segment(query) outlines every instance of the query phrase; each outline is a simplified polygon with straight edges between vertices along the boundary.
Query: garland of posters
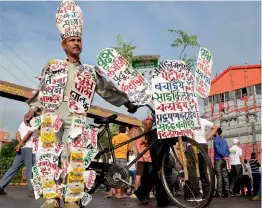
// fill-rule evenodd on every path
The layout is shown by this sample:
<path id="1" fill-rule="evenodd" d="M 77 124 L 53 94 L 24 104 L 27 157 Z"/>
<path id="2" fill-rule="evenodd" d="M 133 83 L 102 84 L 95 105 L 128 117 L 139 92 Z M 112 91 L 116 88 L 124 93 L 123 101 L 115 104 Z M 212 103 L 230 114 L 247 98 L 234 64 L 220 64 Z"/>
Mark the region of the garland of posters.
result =
<path id="1" fill-rule="evenodd" d="M 56 142 L 56 137 L 55 133 L 57 133 L 62 125 L 61 117 L 52 112 L 48 112 L 32 119 L 31 124 L 34 131 L 41 125 L 41 135 L 37 138 L 33 138 L 33 153 L 36 154 L 37 161 L 32 169 L 33 175 L 33 179 L 31 179 L 36 199 L 38 199 L 42 194 L 45 199 L 65 198 L 65 202 L 73 202 L 81 200 L 82 205 L 85 206 L 91 201 L 92 197 L 84 191 L 85 186 L 87 190 L 91 189 L 95 182 L 96 174 L 93 170 L 85 171 L 98 152 L 97 147 L 97 137 L 98 129 L 92 128 L 87 124 L 85 116 L 74 114 L 72 124 L 68 138 L 68 141 L 66 145 L 62 142 Z M 64 148 L 67 148 L 69 153 L 70 161 L 65 160 L 61 170 L 58 166 L 59 157 L 61 154 Z M 59 180 L 60 176 L 64 179 L 67 175 L 67 184 L 56 185 L 55 181 Z"/>
<path id="2" fill-rule="evenodd" d="M 175 137 L 182 136 L 187 136 L 192 137 L 193 133 L 193 129 L 200 127 L 199 118 L 199 108 L 197 98 L 195 91 L 195 87 L 194 76 L 192 72 L 188 69 L 186 65 L 183 61 L 168 60 L 166 61 L 161 61 L 157 70 L 153 71 L 152 83 L 153 87 L 153 95 L 156 114 L 156 118 L 157 130 L 159 139 Z"/>
<path id="3" fill-rule="evenodd" d="M 111 80 L 115 84 L 124 92 L 137 104 L 142 105 L 146 104 L 150 102 L 152 98 L 151 86 L 147 80 L 138 72 L 128 67 L 127 61 L 121 56 L 119 54 L 115 49 L 111 48 L 106 48 L 99 53 L 97 57 L 97 65 L 103 69 Z"/>
<path id="4" fill-rule="evenodd" d="M 208 97 L 210 92 L 211 78 L 212 68 L 213 62 L 213 58 L 211 54 L 208 49 L 204 48 L 200 48 L 199 54 L 198 55 L 196 72 L 195 74 L 196 84 L 195 82 L 196 90 L 197 94 L 202 98 L 206 98 Z"/>

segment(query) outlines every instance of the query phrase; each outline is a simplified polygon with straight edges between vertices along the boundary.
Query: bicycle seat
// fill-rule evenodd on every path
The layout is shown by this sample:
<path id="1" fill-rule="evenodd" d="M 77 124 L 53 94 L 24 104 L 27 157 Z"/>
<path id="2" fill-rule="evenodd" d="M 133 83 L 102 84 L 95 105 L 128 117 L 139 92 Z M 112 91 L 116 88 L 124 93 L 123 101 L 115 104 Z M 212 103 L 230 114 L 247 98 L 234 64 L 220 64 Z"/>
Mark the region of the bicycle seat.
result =
<path id="1" fill-rule="evenodd" d="M 113 122 L 117 119 L 118 115 L 114 114 L 108 117 L 98 117 L 94 119 L 94 123 L 99 124 L 108 124 Z"/>

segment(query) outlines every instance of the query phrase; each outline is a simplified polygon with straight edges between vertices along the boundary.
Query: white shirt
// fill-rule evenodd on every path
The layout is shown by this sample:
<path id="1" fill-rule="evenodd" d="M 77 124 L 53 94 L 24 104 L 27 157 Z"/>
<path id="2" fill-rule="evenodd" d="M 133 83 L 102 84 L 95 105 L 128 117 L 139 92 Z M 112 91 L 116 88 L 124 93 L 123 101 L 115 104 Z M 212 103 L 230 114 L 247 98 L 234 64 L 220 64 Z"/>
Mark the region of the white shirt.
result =
<path id="1" fill-rule="evenodd" d="M 211 122 L 205 119 L 200 118 L 200 121 L 201 129 L 197 130 L 194 130 L 195 139 L 198 143 L 202 143 L 206 144 L 207 142 L 205 136 L 205 131 L 206 127 L 210 127 L 211 128 L 214 124 Z"/>
<path id="2" fill-rule="evenodd" d="M 252 172 L 249 164 L 247 163 L 246 165 L 245 163 L 247 170 L 246 172 L 244 166 L 241 167 L 243 167 L 243 171 L 242 175 L 248 175 L 251 179 L 252 175 Z"/>
<path id="3" fill-rule="evenodd" d="M 24 120 L 20 125 L 18 131 L 20 134 L 22 142 L 23 141 L 25 136 L 26 136 L 29 131 L 30 131 L 34 132 L 33 131 L 31 128 L 31 127 L 26 126 L 24 122 Z M 29 148 L 33 148 L 32 137 L 32 135 L 27 141 L 23 147 L 21 148 L 25 148 L 25 147 Z"/>
<path id="4" fill-rule="evenodd" d="M 130 157 L 129 155 L 129 162 L 126 164 L 128 165 L 137 157 L 135 155 L 131 155 Z M 136 163 L 135 163 L 128 169 L 131 171 L 135 171 L 136 169 Z"/>
<path id="5" fill-rule="evenodd" d="M 239 157 L 242 156 L 242 149 L 237 146 L 238 145 L 234 145 L 230 148 L 229 152 L 230 150 L 230 164 L 233 165 L 241 165 L 241 162 Z"/>

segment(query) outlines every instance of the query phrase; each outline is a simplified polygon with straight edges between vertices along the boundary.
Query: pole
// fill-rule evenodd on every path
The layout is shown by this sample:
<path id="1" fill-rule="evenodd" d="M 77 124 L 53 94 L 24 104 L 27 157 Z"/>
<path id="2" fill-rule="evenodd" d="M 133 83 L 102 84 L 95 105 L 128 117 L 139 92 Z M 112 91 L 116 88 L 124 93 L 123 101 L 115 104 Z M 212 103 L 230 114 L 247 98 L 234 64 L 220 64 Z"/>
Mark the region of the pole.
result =
<path id="1" fill-rule="evenodd" d="M 252 122 L 252 136 L 253 148 L 253 152 L 257 153 L 256 137 L 255 123 L 256 122 Z"/>

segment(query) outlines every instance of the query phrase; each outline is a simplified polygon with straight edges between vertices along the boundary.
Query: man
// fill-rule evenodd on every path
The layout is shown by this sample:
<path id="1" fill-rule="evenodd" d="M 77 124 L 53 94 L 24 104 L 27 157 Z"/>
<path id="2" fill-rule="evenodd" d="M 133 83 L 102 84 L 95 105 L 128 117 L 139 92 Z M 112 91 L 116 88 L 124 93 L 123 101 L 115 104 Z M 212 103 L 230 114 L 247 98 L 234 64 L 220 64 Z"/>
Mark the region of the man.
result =
<path id="1" fill-rule="evenodd" d="M 215 134 L 217 130 L 217 129 L 216 125 L 206 119 L 200 118 L 200 127 L 202 128 L 194 130 L 194 138 L 205 151 L 208 152 L 208 148 L 207 141 L 211 140 Z M 195 173 L 195 171 L 190 171 L 192 169 L 189 168 L 189 180 L 185 183 L 187 183 L 187 185 L 185 189 L 185 199 L 188 201 L 202 201 L 202 199 L 200 196 L 199 183 Z M 200 161 L 199 165 L 200 179 L 201 180 L 203 193 L 203 197 L 205 197 L 205 192 L 208 192 L 208 187 L 209 181 L 208 183 L 207 165 L 204 161 L 202 154 L 198 154 L 198 161 Z M 206 128 L 210 128 L 210 130 L 207 136 L 206 135 L 205 130 L 206 132 Z M 189 160 L 189 163 L 192 162 L 192 160 Z M 190 151 L 193 151 L 191 148 L 190 147 Z M 195 154 L 192 152 L 193 156 Z M 193 174 L 191 176 L 190 172 Z"/>
<path id="2" fill-rule="evenodd" d="M 251 158 L 249 162 L 252 171 L 253 183 L 253 198 L 250 200 L 255 201 L 261 201 L 261 174 L 259 170 L 259 169 L 261 166 L 262 165 L 258 162 L 256 153 L 254 152 L 252 153 L 251 154 Z"/>
<path id="3" fill-rule="evenodd" d="M 116 106 L 120 106 L 125 105 L 129 113 L 133 113 L 137 110 L 129 101 L 126 94 L 122 93 L 112 86 L 101 74 L 98 68 L 84 64 L 80 60 L 80 56 L 82 49 L 82 39 L 83 15 L 80 7 L 72 0 L 67 1 L 63 0 L 58 9 L 56 14 L 57 26 L 62 39 L 62 47 L 66 54 L 66 59 L 62 61 L 58 60 L 49 61 L 47 65 L 43 70 L 40 79 L 39 91 L 31 98 L 27 102 L 31 108 L 24 117 L 25 125 L 29 125 L 30 120 L 42 112 L 51 112 L 60 117 L 62 121 L 62 125 L 56 134 L 54 139 L 50 137 L 46 136 L 44 142 L 48 145 L 53 144 L 54 141 L 63 142 L 65 146 L 62 151 L 60 163 L 64 165 L 64 172 L 67 173 L 66 165 L 70 154 L 68 146 L 68 135 L 75 132 L 72 120 L 77 116 L 84 120 L 86 117 L 95 92 L 108 102 Z M 64 208 L 78 208 L 77 203 L 81 194 L 76 194 L 79 198 L 75 198 L 71 192 L 67 191 L 71 198 L 65 204 Z M 59 206 L 58 201 L 47 193 L 47 201 L 41 208 L 54 208 Z M 55 189 L 53 189 L 52 196 L 56 195 Z M 48 126 L 45 126 L 45 131 L 49 131 Z M 77 174 L 73 178 L 77 179 Z M 79 180 L 82 185 L 82 180 Z"/>
<path id="4" fill-rule="evenodd" d="M 170 151 L 167 149 L 163 149 L 166 147 L 159 148 L 159 142 L 157 142 L 151 147 L 150 152 L 152 163 L 152 167 L 153 167 L 149 175 L 143 176 L 141 178 L 141 183 L 137 190 L 134 193 L 138 199 L 142 204 L 146 204 L 148 203 L 148 199 L 146 198 L 150 195 L 149 194 L 155 184 L 156 192 L 156 197 L 157 205 L 160 206 L 164 206 L 169 205 L 168 197 L 163 186 L 160 177 L 159 179 L 158 171 L 160 167 L 159 160 L 160 162 L 163 155 L 162 153 L 166 151 Z M 144 122 L 144 132 L 148 132 L 152 129 L 154 121 L 152 117 L 148 116 L 146 120 Z M 151 132 L 150 132 L 144 142 L 149 144 L 149 145 L 158 139 L 156 130 Z"/>
<path id="5" fill-rule="evenodd" d="M 244 170 L 246 169 L 242 167 L 243 169 L 243 171 L 241 179 L 241 193 L 243 196 L 248 195 L 246 196 L 251 196 L 251 183 L 253 179 L 252 178 L 252 172 L 249 164 L 248 163 L 247 159 L 244 159 L 244 162 L 246 166 L 247 170 Z M 245 185 L 247 188 L 247 193 L 245 193 Z"/>
<path id="6" fill-rule="evenodd" d="M 33 163 L 32 144 L 32 139 L 31 137 L 33 132 L 30 127 L 26 126 L 24 122 L 23 121 L 20 125 L 18 130 L 16 134 L 16 138 L 18 142 L 18 145 L 13 149 L 16 153 L 16 155 L 14 161 L 12 165 L 0 181 L 0 195 L 4 195 L 8 194 L 4 191 L 4 189 L 10 182 L 14 177 L 19 169 L 24 163 L 26 167 L 26 176 L 27 184 L 29 192 L 29 197 L 34 197 L 33 189 L 30 180 L 32 177 L 32 166 L 34 162 Z"/>
<path id="7" fill-rule="evenodd" d="M 229 197 L 229 183 L 227 167 L 227 163 L 226 161 L 230 154 L 228 145 L 226 141 L 226 140 L 221 137 L 222 132 L 222 128 L 218 128 L 215 135 L 216 136 L 213 143 L 214 145 L 214 167 L 217 179 L 217 186 L 216 193 L 215 197 L 220 197 L 222 196 L 223 184 L 225 187 L 225 192 L 224 196 L 227 197 Z"/>
<path id="8" fill-rule="evenodd" d="M 238 139 L 233 139 L 233 145 L 230 149 L 230 161 L 231 169 L 232 181 L 230 185 L 230 194 L 234 196 L 235 196 L 239 195 L 240 191 L 240 181 L 242 174 L 243 170 L 242 169 L 242 164 L 244 168 L 246 171 L 246 166 L 243 159 L 242 154 L 242 150 L 239 146 L 240 144 Z"/>
<path id="9" fill-rule="evenodd" d="M 116 160 L 116 164 L 125 168 L 126 168 L 127 164 L 127 155 L 129 147 L 129 145 L 128 144 L 116 149 L 114 152 Z M 113 137 L 112 142 L 113 145 L 115 146 L 121 143 L 125 142 L 130 139 L 129 138 L 126 134 L 126 128 L 124 125 L 120 125 L 119 128 L 119 134 Z M 125 195 L 125 188 L 119 188 L 121 189 L 116 189 L 116 197 L 120 199 L 126 198 L 129 196 Z"/>

